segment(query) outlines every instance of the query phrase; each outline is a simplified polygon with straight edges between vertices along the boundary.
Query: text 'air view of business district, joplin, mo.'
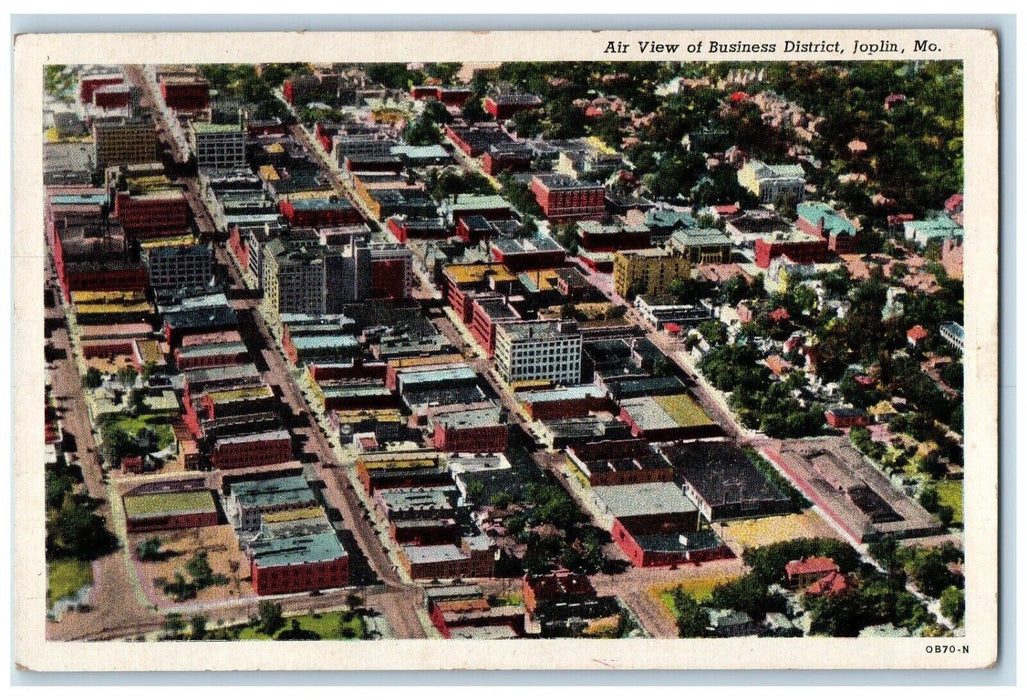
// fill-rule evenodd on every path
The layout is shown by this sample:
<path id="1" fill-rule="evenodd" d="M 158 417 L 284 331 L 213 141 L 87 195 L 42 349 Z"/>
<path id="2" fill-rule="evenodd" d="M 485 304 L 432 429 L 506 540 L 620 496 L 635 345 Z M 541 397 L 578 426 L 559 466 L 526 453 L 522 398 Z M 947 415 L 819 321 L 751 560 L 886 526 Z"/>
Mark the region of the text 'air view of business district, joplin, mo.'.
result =
<path id="1" fill-rule="evenodd" d="M 47 635 L 52 640 L 298 640 L 725 637 L 730 636 L 959 636 L 963 634 L 963 76 L 960 62 L 614 63 L 132 65 L 48 66 L 45 71 L 46 403 Z"/>

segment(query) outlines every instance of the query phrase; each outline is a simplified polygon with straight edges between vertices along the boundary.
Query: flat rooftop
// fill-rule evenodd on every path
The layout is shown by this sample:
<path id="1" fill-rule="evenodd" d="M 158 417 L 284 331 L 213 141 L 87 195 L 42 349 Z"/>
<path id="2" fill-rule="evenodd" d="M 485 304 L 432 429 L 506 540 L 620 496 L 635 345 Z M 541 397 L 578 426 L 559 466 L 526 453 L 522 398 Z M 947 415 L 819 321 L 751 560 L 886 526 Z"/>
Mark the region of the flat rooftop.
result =
<path id="1" fill-rule="evenodd" d="M 612 486 L 598 486 L 593 488 L 593 494 L 604 504 L 607 511 L 616 518 L 656 515 L 680 514 L 697 512 L 698 508 L 683 492 L 681 487 L 669 482 L 656 482 L 652 483 Z"/>
<path id="2" fill-rule="evenodd" d="M 644 430 L 648 430 L 715 425 L 715 423 L 691 397 L 686 394 L 674 394 L 661 396 L 642 396 L 621 401 L 619 406 Z"/>
<path id="3" fill-rule="evenodd" d="M 231 495 L 242 505 L 246 507 L 257 507 L 309 503 L 314 501 L 314 495 L 306 479 L 301 476 L 288 476 L 261 480 L 233 482 L 229 487 Z"/>
<path id="4" fill-rule="evenodd" d="M 211 490 L 199 490 L 173 493 L 158 493 L 139 495 L 126 495 L 123 499 L 125 511 L 128 518 L 141 518 L 216 512 L 217 508 Z"/>
<path id="5" fill-rule="evenodd" d="M 688 482 L 705 501 L 713 505 L 744 501 L 788 500 L 752 462 L 745 452 L 731 443 L 697 442 L 695 443 L 665 445 L 659 449 L 673 465 L 677 474 Z"/>
<path id="6" fill-rule="evenodd" d="M 423 564 L 465 560 L 470 558 L 453 544 L 444 545 L 416 546 L 402 546 L 402 550 L 412 564 Z"/>
<path id="7" fill-rule="evenodd" d="M 249 544 L 249 550 L 258 567 L 273 567 L 332 561 L 346 558 L 347 554 L 334 533 L 321 533 L 296 537 L 287 537 L 264 540 L 259 539 Z"/>

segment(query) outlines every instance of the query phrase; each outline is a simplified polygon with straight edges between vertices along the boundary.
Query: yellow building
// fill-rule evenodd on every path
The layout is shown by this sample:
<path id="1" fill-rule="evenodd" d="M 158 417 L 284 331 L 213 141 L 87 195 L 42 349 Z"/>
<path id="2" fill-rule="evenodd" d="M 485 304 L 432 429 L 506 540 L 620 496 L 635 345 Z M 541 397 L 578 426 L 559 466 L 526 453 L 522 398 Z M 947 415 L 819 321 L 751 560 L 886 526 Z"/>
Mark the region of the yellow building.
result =
<path id="1" fill-rule="evenodd" d="M 156 129 L 153 123 L 138 121 L 125 121 L 123 122 L 98 122 L 93 125 L 94 161 L 99 169 L 110 166 L 143 163 L 151 163 L 159 160 Z"/>
<path id="2" fill-rule="evenodd" d="M 617 294 L 624 298 L 640 294 L 659 295 L 667 293 L 670 282 L 678 278 L 686 278 L 690 276 L 691 266 L 687 258 L 674 255 L 662 249 L 653 249 L 621 251 L 614 254 L 613 285 Z"/>

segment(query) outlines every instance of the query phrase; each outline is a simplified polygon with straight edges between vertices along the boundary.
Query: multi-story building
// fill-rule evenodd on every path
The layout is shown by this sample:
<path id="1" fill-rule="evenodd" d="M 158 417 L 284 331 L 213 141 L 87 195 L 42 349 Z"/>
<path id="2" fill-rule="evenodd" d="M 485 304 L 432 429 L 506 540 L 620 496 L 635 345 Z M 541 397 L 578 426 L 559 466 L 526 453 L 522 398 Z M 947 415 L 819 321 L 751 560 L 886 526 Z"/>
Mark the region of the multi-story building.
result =
<path id="1" fill-rule="evenodd" d="M 964 330 L 963 326 L 955 322 L 948 322 L 940 325 L 939 330 L 940 336 L 953 347 L 964 353 Z"/>
<path id="2" fill-rule="evenodd" d="M 94 160 L 97 168 L 103 170 L 110 166 L 145 163 L 151 163 L 159 160 L 156 128 L 153 123 L 140 120 L 116 119 L 114 120 L 98 120 L 94 122 L 92 131 L 94 147 Z"/>
<path id="3" fill-rule="evenodd" d="M 413 258 L 412 251 L 401 243 L 373 242 L 369 244 L 370 262 L 370 282 L 369 295 L 374 298 L 381 298 L 397 300 L 411 298 L 413 283 Z"/>
<path id="4" fill-rule="evenodd" d="M 617 294 L 626 299 L 639 294 L 662 295 L 667 293 L 669 284 L 676 279 L 689 277 L 691 270 L 691 264 L 688 258 L 672 254 L 662 249 L 644 249 L 635 251 L 620 251 L 614 254 L 613 285 Z"/>
<path id="5" fill-rule="evenodd" d="M 776 232 L 757 239 L 754 246 L 755 262 L 758 267 L 768 269 L 774 259 L 783 256 L 787 257 L 791 262 L 807 265 L 824 261 L 828 255 L 828 241 L 823 237 L 798 230 L 787 232 Z"/>
<path id="6" fill-rule="evenodd" d="M 797 227 L 809 234 L 819 236 L 827 240 L 828 244 L 828 249 L 837 253 L 850 253 L 855 251 L 857 239 L 857 231 L 854 224 L 827 205 L 819 202 L 809 202 L 798 205 L 797 210 L 798 217 L 796 223 Z"/>
<path id="7" fill-rule="evenodd" d="M 257 595 L 274 595 L 335 588 L 347 585 L 349 578 L 348 555 L 331 529 L 310 534 L 304 533 L 291 537 L 258 538 L 248 546 L 252 585 Z"/>
<path id="8" fill-rule="evenodd" d="M 685 229 L 673 232 L 668 242 L 668 250 L 688 258 L 692 264 L 708 264 L 712 263 L 721 264 L 731 262 L 731 250 L 732 246 L 730 237 L 717 229 Z"/>
<path id="9" fill-rule="evenodd" d="M 582 220 L 601 220 L 606 213 L 605 198 L 605 189 L 602 184 L 581 182 L 569 176 L 556 174 L 535 175 L 532 179 L 530 188 L 547 219 L 557 222 L 564 222 Z"/>
<path id="10" fill-rule="evenodd" d="M 124 76 L 120 73 L 106 73 L 104 74 L 92 74 L 83 76 L 80 80 L 80 88 L 79 93 L 80 101 L 84 104 L 89 104 L 93 103 L 94 94 L 96 90 L 106 86 L 112 86 L 124 84 Z"/>
<path id="11" fill-rule="evenodd" d="M 564 264 L 567 252 L 550 236 L 542 232 L 536 232 L 524 238 L 503 236 L 492 239 L 490 249 L 494 260 L 502 264 L 513 273 L 529 270 L 558 267 Z"/>
<path id="12" fill-rule="evenodd" d="M 208 81 L 197 75 L 162 74 L 159 79 L 160 92 L 166 106 L 177 111 L 196 111 L 206 109 L 210 104 L 210 87 Z"/>
<path id="13" fill-rule="evenodd" d="M 212 466 L 216 469 L 233 469 L 284 463 L 292 459 L 292 443 L 290 433 L 285 430 L 270 431 L 227 437 L 216 440 L 210 455 Z"/>
<path id="14" fill-rule="evenodd" d="M 575 324 L 561 321 L 516 321 L 498 325 L 496 332 L 495 365 L 497 373 L 507 383 L 543 379 L 558 384 L 571 385 L 579 382 L 581 374 L 581 351 L 582 335 Z"/>
<path id="15" fill-rule="evenodd" d="M 241 167 L 246 165 L 245 148 L 246 133 L 242 124 L 214 124 L 199 122 L 191 122 L 189 130 L 189 143 L 199 168 L 205 170 L 215 170 Z"/>
<path id="16" fill-rule="evenodd" d="M 787 165 L 783 164 L 769 165 L 757 160 L 751 160 L 738 171 L 737 178 L 740 185 L 754 194 L 765 204 L 771 204 L 780 196 L 792 196 L 797 203 L 805 198 L 805 173 L 800 165 Z"/>
<path id="17" fill-rule="evenodd" d="M 266 243 L 263 253 L 262 287 L 264 294 L 261 308 L 266 320 L 274 327 L 280 315 L 288 313 L 326 314 L 326 263 L 323 249 L 311 242 L 287 242 L 279 237 Z"/>
<path id="18" fill-rule="evenodd" d="M 213 255 L 209 247 L 201 245 L 186 245 L 184 246 L 159 246 L 146 250 L 144 254 L 149 275 L 151 288 L 158 289 L 192 287 L 209 284 L 213 276 Z"/>
<path id="19" fill-rule="evenodd" d="M 487 96 L 483 104 L 485 111 L 497 119 L 505 120 L 520 112 L 542 108 L 543 101 L 539 96 L 531 94 L 521 94 L 507 93 Z"/>
<path id="20" fill-rule="evenodd" d="M 651 229 L 644 224 L 615 223 L 605 224 L 594 221 L 582 221 L 577 224 L 577 234 L 582 248 L 592 252 L 612 252 L 625 249 L 637 249 L 649 247 L 651 243 Z"/>
<path id="21" fill-rule="evenodd" d="M 501 409 L 490 402 L 483 402 L 479 404 L 446 406 L 428 410 L 428 423 L 432 431 L 434 445 L 436 449 L 448 452 L 488 453 L 501 453 L 506 451 L 508 442 L 508 427 L 503 418 Z"/>
<path id="22" fill-rule="evenodd" d="M 267 479 L 240 481 L 230 484 L 226 499 L 226 512 L 232 525 L 237 529 L 245 531 L 254 531 L 260 528 L 263 514 L 317 505 L 317 500 L 305 478 L 299 475 L 293 475 Z"/>

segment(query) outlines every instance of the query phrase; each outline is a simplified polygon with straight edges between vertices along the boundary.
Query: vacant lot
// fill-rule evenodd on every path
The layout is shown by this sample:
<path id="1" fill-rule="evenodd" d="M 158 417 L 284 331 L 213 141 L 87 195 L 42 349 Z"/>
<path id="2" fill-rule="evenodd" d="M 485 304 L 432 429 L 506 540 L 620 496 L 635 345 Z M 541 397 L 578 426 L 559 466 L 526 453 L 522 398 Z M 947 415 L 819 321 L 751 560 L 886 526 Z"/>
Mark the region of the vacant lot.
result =
<path id="1" fill-rule="evenodd" d="M 214 573 L 229 578 L 229 583 L 203 589 L 198 592 L 196 601 L 208 601 L 253 596 L 253 591 L 249 579 L 249 567 L 245 555 L 240 549 L 235 533 L 230 524 L 187 530 L 132 534 L 129 542 L 140 580 L 149 600 L 160 605 L 174 604 L 172 600 L 152 583 L 157 577 L 173 581 L 176 571 L 181 572 L 187 579 L 191 578 L 185 570 L 186 563 L 201 549 L 206 550 L 210 566 Z M 160 538 L 162 559 L 157 561 L 139 561 L 134 558 L 139 543 L 155 536 Z"/>
<path id="2" fill-rule="evenodd" d="M 666 586 L 654 586 L 650 591 L 652 595 L 663 603 L 676 619 L 677 613 L 673 600 L 673 591 L 678 588 L 682 588 L 700 603 L 709 599 L 714 588 L 737 578 L 736 576 L 719 574 L 712 576 L 688 579 L 677 584 Z"/>
<path id="3" fill-rule="evenodd" d="M 728 521 L 727 525 L 714 524 L 713 529 L 734 549 L 751 548 L 801 538 L 826 537 L 837 538 L 837 533 L 812 510 L 808 510 L 802 513 L 744 520 Z"/>

